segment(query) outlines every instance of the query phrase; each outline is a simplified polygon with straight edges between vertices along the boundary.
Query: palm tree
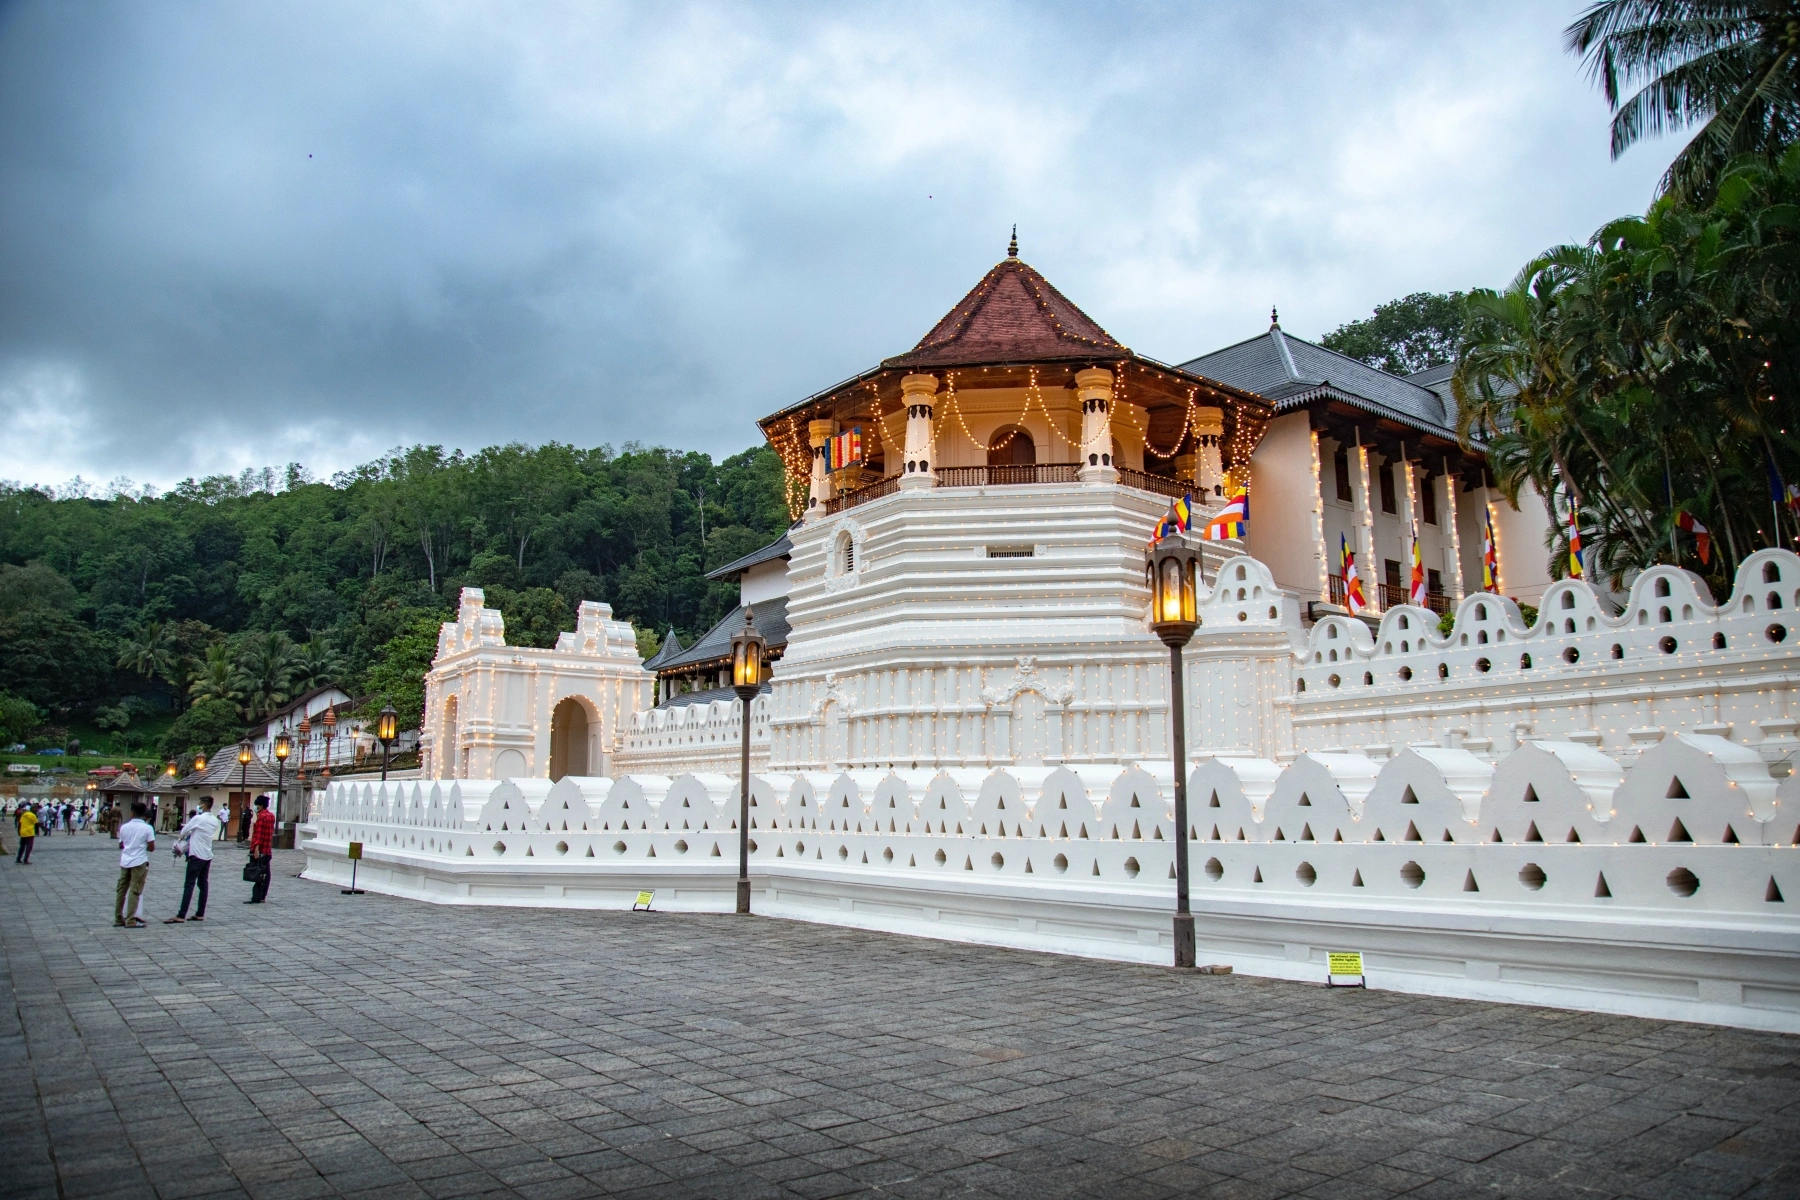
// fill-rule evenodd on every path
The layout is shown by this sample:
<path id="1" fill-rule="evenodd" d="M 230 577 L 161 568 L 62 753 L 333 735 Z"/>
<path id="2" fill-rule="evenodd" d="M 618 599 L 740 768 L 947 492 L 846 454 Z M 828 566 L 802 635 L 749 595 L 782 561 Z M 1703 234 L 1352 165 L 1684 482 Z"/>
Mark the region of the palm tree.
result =
<path id="1" fill-rule="evenodd" d="M 168 677 L 175 670 L 176 658 L 173 631 L 163 623 L 153 623 L 140 629 L 122 645 L 116 665 L 122 669 L 129 669 L 145 677 Z"/>
<path id="2" fill-rule="evenodd" d="M 296 648 L 291 683 L 292 690 L 297 693 L 336 683 L 343 673 L 342 662 L 329 638 L 321 634 L 314 634 L 309 640 Z"/>
<path id="3" fill-rule="evenodd" d="M 245 695 L 247 681 L 227 643 L 219 642 L 208 647 L 204 659 L 196 663 L 189 691 L 196 703 L 214 699 L 224 700 L 240 707 Z"/>
<path id="4" fill-rule="evenodd" d="M 246 680 L 243 708 L 249 718 L 267 717 L 289 699 L 293 693 L 293 681 L 300 659 L 299 651 L 285 633 L 277 631 L 263 634 L 247 639 L 239 659 L 239 666 Z"/>
<path id="5" fill-rule="evenodd" d="M 1727 162 L 1745 153 L 1772 159 L 1800 133 L 1800 0 L 1600 0 L 1564 31 L 1566 47 L 1586 60 L 1588 72 L 1599 81 L 1612 110 L 1611 149 L 1615 159 L 1633 144 L 1666 131 L 1699 124 L 1699 130 L 1671 163 L 1661 188 L 1691 199 L 1710 190 Z"/>

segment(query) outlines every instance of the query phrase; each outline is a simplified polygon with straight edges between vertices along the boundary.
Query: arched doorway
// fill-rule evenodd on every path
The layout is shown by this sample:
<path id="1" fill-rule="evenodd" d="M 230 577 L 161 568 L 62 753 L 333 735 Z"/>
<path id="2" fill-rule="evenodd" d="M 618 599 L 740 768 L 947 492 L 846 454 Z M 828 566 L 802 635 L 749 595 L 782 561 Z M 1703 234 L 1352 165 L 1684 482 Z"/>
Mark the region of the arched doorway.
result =
<path id="1" fill-rule="evenodd" d="M 436 755 L 439 776 L 453 778 L 457 776 L 461 759 L 458 743 L 458 721 L 459 697 L 451 694 L 445 701 L 442 743 Z"/>
<path id="2" fill-rule="evenodd" d="M 995 431 L 988 441 L 988 466 L 1023 466 L 1035 464 L 1037 460 L 1034 440 L 1028 431 L 1018 426 L 1009 425 Z"/>
<path id="3" fill-rule="evenodd" d="M 570 775 L 585 776 L 588 772 L 588 717 L 585 706 L 572 696 L 557 704 L 552 715 L 549 778 L 554 781 Z"/>

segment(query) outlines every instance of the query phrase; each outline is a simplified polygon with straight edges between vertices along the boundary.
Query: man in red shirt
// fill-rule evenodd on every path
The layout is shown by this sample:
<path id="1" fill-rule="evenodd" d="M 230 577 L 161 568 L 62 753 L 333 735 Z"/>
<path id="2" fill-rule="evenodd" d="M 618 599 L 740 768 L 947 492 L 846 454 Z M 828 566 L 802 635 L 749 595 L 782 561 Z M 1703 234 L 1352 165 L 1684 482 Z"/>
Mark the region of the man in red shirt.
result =
<path id="1" fill-rule="evenodd" d="M 255 801 L 256 813 L 251 828 L 249 840 L 250 863 L 261 867 L 259 874 L 253 885 L 252 897 L 244 903 L 262 903 L 266 900 L 272 873 L 272 857 L 276 820 L 274 814 L 269 811 L 267 797 L 258 796 Z"/>

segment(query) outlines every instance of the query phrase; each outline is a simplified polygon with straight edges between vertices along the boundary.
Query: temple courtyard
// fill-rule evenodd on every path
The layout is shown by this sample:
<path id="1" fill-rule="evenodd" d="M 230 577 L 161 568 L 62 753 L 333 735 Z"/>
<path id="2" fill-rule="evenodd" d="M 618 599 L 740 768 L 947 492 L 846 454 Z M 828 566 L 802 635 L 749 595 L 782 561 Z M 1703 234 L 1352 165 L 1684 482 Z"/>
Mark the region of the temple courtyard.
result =
<path id="1" fill-rule="evenodd" d="M 769 919 L 432 906 L 300 881 L 300 856 L 279 853 L 270 904 L 247 908 L 238 851 L 222 852 L 207 924 L 169 927 L 181 876 L 166 848 L 153 859 L 145 930 L 115 930 L 108 915 L 117 855 L 108 839 L 41 837 L 30 868 L 0 862 L 1 927 L 11 1002 L 0 1015 L 0 1193 L 9 1196 L 637 1196 L 652 1197 L 1005 1196 L 1792 1196 L 1800 1193 L 1800 1038 L 1708 1027 L 1403 995 L 1219 976 L 935 942 Z"/>

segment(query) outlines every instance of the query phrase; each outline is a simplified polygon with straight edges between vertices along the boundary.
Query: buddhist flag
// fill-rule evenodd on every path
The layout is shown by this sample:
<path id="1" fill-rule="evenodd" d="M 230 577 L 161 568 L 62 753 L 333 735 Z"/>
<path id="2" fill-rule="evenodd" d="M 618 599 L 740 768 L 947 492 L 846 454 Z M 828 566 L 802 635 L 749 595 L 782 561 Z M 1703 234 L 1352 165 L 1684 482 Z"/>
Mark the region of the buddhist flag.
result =
<path id="1" fill-rule="evenodd" d="M 1569 511 L 1568 544 L 1569 548 L 1568 579 L 1584 579 L 1584 572 L 1581 557 L 1581 542 L 1579 526 L 1578 509 L 1571 499 Z"/>
<path id="2" fill-rule="evenodd" d="M 1174 502 L 1171 507 L 1171 513 L 1178 529 L 1185 533 L 1191 528 L 1192 518 L 1194 509 L 1191 491 Z"/>
<path id="3" fill-rule="evenodd" d="M 1416 527 L 1414 528 L 1412 542 L 1412 557 L 1409 593 L 1409 603 L 1423 607 L 1428 606 L 1428 602 L 1425 572 L 1422 563 L 1422 555 Z"/>
<path id="4" fill-rule="evenodd" d="M 827 471 L 833 472 L 861 462 L 863 457 L 862 433 L 859 427 L 854 427 L 828 440 Z"/>
<path id="5" fill-rule="evenodd" d="M 1249 517 L 1248 493 L 1241 491 L 1231 497 L 1223 509 L 1203 528 L 1202 537 L 1206 540 L 1223 540 L 1243 537 L 1247 532 Z"/>
<path id="6" fill-rule="evenodd" d="M 1498 593 L 1497 546 L 1491 519 L 1491 509 L 1484 504 L 1483 511 L 1482 580 L 1482 590 L 1491 593 Z"/>
<path id="7" fill-rule="evenodd" d="M 1785 489 L 1785 502 L 1790 511 L 1800 517 L 1800 484 L 1786 484 Z"/>
<path id="8" fill-rule="evenodd" d="M 1367 603 L 1357 570 L 1354 552 L 1349 549 L 1346 535 L 1340 534 L 1340 550 L 1341 572 L 1343 580 L 1346 606 L 1352 615 L 1359 615 L 1367 609 Z"/>
<path id="9" fill-rule="evenodd" d="M 1693 535 L 1696 540 L 1696 551 L 1703 565 L 1709 564 L 1711 538 L 1709 530 L 1686 512 L 1677 512 L 1675 520 L 1677 527 Z"/>

